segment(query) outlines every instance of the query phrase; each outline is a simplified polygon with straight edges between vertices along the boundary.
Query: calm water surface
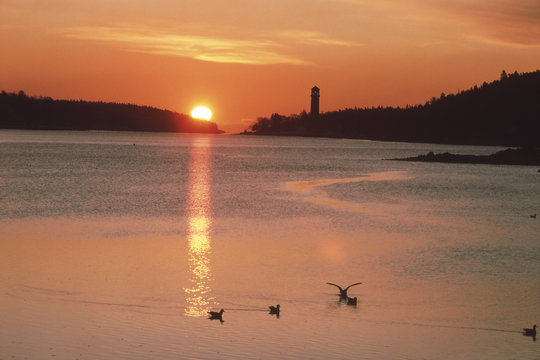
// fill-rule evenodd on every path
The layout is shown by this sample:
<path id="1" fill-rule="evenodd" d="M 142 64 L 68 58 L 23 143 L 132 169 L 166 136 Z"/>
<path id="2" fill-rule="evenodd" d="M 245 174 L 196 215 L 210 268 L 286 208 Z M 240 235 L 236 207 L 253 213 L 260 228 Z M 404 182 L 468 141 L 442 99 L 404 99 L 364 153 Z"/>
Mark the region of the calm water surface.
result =
<path id="1" fill-rule="evenodd" d="M 521 328 L 540 323 L 540 222 L 528 216 L 540 212 L 540 176 L 535 167 L 416 163 L 381 160 L 435 152 L 490 154 L 501 148 L 392 143 L 336 139 L 96 132 L 1 131 L 0 141 L 0 359 L 230 359 L 536 359 L 540 357 L 540 343 L 520 334 Z M 364 284 L 350 288 L 349 295 L 359 298 L 356 308 L 339 302 L 336 289 L 325 282 L 347 285 L 360 281 Z M 223 322 L 208 319 L 206 311 L 224 309 Z M 280 318 L 267 313 L 268 306 L 281 304 Z"/>

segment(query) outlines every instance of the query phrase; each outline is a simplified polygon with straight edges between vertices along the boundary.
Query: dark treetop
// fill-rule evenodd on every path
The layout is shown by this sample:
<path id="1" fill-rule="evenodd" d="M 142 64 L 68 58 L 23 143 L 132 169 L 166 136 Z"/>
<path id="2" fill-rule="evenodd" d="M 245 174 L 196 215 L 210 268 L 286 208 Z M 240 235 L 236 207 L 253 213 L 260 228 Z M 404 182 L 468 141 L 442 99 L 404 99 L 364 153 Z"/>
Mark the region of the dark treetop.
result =
<path id="1" fill-rule="evenodd" d="M 35 129 L 58 130 L 96 130 L 135 131 L 209 133 L 222 133 L 214 122 L 210 122 L 194 119 L 187 115 L 146 106 L 127 104 L 65 100 L 54 100 L 48 97 L 43 98 L 29 97 L 24 92 L 14 93 L 7 93 L 3 90 L 0 94 L 0 128 L 9 129 Z"/>
<path id="2" fill-rule="evenodd" d="M 380 107 L 347 109 L 323 113 L 318 116 L 311 116 L 304 111 L 300 114 L 288 116 L 273 114 L 270 118 L 260 117 L 244 134 L 310 136 L 413 142 L 457 144 L 514 146 L 540 146 L 540 70 L 533 72 L 519 74 L 515 72 L 509 75 L 503 71 L 499 80 L 477 86 L 465 91 L 449 95 L 441 94 L 439 98 L 434 97 L 422 105 L 408 106 L 404 108 Z"/>

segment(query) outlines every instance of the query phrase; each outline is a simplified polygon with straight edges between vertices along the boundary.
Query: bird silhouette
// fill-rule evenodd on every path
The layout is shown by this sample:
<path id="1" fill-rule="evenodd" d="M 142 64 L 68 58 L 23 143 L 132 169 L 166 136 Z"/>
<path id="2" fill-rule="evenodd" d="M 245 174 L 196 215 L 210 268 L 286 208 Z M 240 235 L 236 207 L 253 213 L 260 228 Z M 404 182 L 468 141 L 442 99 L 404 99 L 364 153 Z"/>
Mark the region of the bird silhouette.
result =
<path id="1" fill-rule="evenodd" d="M 347 292 L 350 287 L 362 284 L 362 282 L 355 283 L 348 286 L 344 289 L 340 286 L 332 283 L 327 282 L 327 284 L 334 286 L 335 286 L 339 289 L 340 293 L 340 300 L 345 300 L 349 297 L 348 296 Z"/>
<path id="2" fill-rule="evenodd" d="M 531 214 L 530 217 L 531 218 L 532 218 L 536 219 L 537 215 L 536 212 L 535 214 Z"/>
<path id="3" fill-rule="evenodd" d="M 529 336 L 533 337 L 533 340 L 537 340 L 536 339 L 537 330 L 536 332 L 537 325 L 533 325 L 533 328 L 531 329 L 527 328 L 523 328 L 523 335 L 525 336 Z"/>
<path id="4" fill-rule="evenodd" d="M 347 298 L 347 305 L 356 306 L 357 304 L 357 297 L 352 298 L 348 297 Z"/>
<path id="5" fill-rule="evenodd" d="M 269 306 L 269 314 L 276 315 L 277 318 L 279 318 L 280 312 L 280 306 L 278 303 L 277 306 Z"/>
<path id="6" fill-rule="evenodd" d="M 220 320 L 220 322 L 223 322 L 222 315 L 225 310 L 223 309 L 221 309 L 220 312 L 210 311 L 208 312 L 209 316 L 209 319 L 216 320 Z"/>

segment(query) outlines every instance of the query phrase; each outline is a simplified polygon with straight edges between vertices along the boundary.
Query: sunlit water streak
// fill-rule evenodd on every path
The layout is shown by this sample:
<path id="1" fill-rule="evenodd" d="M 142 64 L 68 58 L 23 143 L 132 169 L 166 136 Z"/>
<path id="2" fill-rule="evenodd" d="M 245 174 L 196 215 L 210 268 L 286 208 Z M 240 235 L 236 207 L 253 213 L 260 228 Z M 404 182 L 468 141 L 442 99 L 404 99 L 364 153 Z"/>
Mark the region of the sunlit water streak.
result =
<path id="1" fill-rule="evenodd" d="M 392 172 L 382 172 L 372 173 L 365 176 L 348 178 L 327 179 L 284 183 L 284 189 L 300 193 L 306 200 L 316 204 L 320 204 L 351 211 L 362 212 L 367 214 L 383 216 L 390 216 L 384 212 L 365 205 L 351 202 L 337 200 L 332 198 L 322 191 L 316 192 L 317 188 L 336 184 L 353 183 L 368 181 L 392 181 L 405 180 L 411 178 L 403 172 L 394 171 Z"/>
<path id="2" fill-rule="evenodd" d="M 404 171 L 386 171 L 384 172 L 374 172 L 363 176 L 347 178 L 323 179 L 318 180 L 287 182 L 283 186 L 284 190 L 299 194 L 303 200 L 315 204 L 332 207 L 336 209 L 355 212 L 383 218 L 391 218 L 397 216 L 404 220 L 434 224 L 442 224 L 440 220 L 431 218 L 414 216 L 407 212 L 406 206 L 396 204 L 380 206 L 377 204 L 359 201 L 354 202 L 341 200 L 333 198 L 326 193 L 322 188 L 338 184 L 369 182 L 389 182 L 410 180 L 412 177 Z"/>
<path id="3" fill-rule="evenodd" d="M 194 139 L 189 162 L 188 203 L 187 209 L 189 250 L 188 250 L 191 287 L 184 288 L 187 305 L 184 312 L 189 316 L 202 316 L 207 314 L 214 299 L 211 295 L 211 287 L 212 275 L 209 257 L 211 249 L 210 232 L 211 220 L 211 149 L 210 138 Z"/>

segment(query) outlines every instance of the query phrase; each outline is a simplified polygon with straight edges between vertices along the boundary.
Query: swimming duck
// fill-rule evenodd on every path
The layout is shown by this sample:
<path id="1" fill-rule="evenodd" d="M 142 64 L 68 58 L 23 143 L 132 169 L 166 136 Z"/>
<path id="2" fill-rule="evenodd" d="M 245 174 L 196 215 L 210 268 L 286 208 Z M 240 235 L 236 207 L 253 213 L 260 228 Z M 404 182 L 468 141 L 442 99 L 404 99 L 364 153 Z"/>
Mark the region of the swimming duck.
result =
<path id="1" fill-rule="evenodd" d="M 537 330 L 536 332 L 537 325 L 533 325 L 533 328 L 531 329 L 527 328 L 523 328 L 523 335 L 528 336 L 532 336 L 534 339 L 536 336 Z"/>
<path id="2" fill-rule="evenodd" d="M 347 305 L 349 305 L 356 306 L 357 304 L 357 297 L 352 298 L 348 297 L 347 300 Z"/>
<path id="3" fill-rule="evenodd" d="M 356 296 L 352 298 L 348 297 L 347 300 L 347 305 L 351 305 L 356 306 L 357 302 L 358 304 L 358 299 L 356 297 Z"/>
<path id="4" fill-rule="evenodd" d="M 278 303 L 277 306 L 269 306 L 270 315 L 271 314 L 279 314 L 280 312 L 280 306 Z"/>
<path id="5" fill-rule="evenodd" d="M 327 282 L 327 284 L 335 286 L 339 289 L 340 293 L 340 300 L 345 300 L 348 298 L 347 291 L 350 287 L 362 284 L 362 282 L 355 283 L 350 285 L 344 289 L 338 285 L 331 283 Z"/>
<path id="6" fill-rule="evenodd" d="M 225 310 L 223 309 L 221 309 L 220 312 L 209 311 L 208 313 L 209 315 L 209 319 L 217 319 L 222 320 L 222 315 Z"/>
<path id="7" fill-rule="evenodd" d="M 537 215 L 536 212 L 535 214 L 531 214 L 530 217 L 536 219 Z"/>

